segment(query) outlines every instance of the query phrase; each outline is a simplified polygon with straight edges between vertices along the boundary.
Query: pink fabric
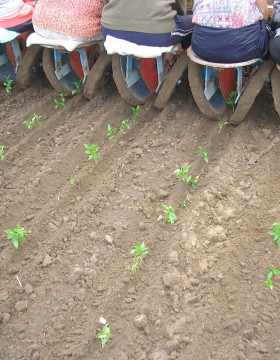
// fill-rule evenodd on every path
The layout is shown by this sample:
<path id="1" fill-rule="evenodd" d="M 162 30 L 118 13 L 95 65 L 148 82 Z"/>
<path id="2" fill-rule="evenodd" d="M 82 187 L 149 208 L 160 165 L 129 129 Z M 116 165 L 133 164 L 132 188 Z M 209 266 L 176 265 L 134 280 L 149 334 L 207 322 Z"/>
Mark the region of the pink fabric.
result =
<path id="1" fill-rule="evenodd" d="M 8 29 L 9 28 L 19 25 L 32 19 L 33 13 L 34 8 L 36 4 L 36 1 L 23 1 L 26 3 L 20 7 L 17 12 L 8 17 L 2 17 L 0 20 L 0 27 Z"/>
<path id="2" fill-rule="evenodd" d="M 93 37 L 101 33 L 101 13 L 103 5 L 103 0 L 39 0 L 35 8 L 33 16 L 33 24 L 41 28 L 58 32 L 75 37 L 86 38 Z"/>
<path id="3" fill-rule="evenodd" d="M 239 28 L 254 24 L 258 21 L 263 19 L 263 14 L 256 4 L 256 0 L 194 0 L 193 11 L 193 23 L 203 26 L 213 27 L 218 28 Z"/>

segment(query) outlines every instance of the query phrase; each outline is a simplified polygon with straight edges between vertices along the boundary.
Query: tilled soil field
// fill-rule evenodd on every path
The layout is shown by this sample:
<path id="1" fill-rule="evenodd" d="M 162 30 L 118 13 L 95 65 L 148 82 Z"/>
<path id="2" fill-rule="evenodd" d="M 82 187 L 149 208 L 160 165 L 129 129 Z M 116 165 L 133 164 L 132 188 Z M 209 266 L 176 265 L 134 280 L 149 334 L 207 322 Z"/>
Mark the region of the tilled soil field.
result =
<path id="1" fill-rule="evenodd" d="M 263 90 L 244 122 L 238 127 L 226 126 L 220 133 L 217 123 L 202 117 L 185 85 L 178 89 L 164 111 L 158 112 L 153 107 L 153 99 L 141 108 L 138 119 L 125 132 L 110 140 L 106 136 L 108 123 L 117 128 L 125 118 L 132 118 L 132 110 L 119 96 L 113 83 L 108 83 L 92 101 L 86 101 L 81 94 L 67 100 L 64 108 L 54 109 L 54 100 L 57 96 L 46 81 L 36 81 L 29 90 L 21 91 L 15 87 L 10 96 L 2 88 L 0 96 L 0 144 L 6 145 L 4 159 L 0 161 L 0 251 L 1 271 L 0 294 L 0 359 L 147 360 L 237 360 L 280 360 L 280 276 L 275 275 L 273 291 L 264 285 L 270 264 L 280 268 L 279 251 L 268 231 L 272 231 L 272 224 L 280 221 L 280 164 L 279 119 L 274 111 L 269 86 Z M 14 228 L 18 223 L 31 233 L 17 251 L 6 237 L 5 230 Z M 133 257 L 129 253 L 133 246 L 144 242 L 149 253 L 134 275 L 130 271 Z M 179 180 L 173 174 L 175 170 L 187 164 L 192 165 L 190 172 L 193 177 L 200 175 L 196 190 Z M 112 336 L 103 349 L 96 335 L 101 328 L 100 317 L 104 317 L 111 326 Z M 178 218 L 173 226 L 157 220 L 163 209 L 162 204 L 172 205 Z M 97 163 L 86 158 L 84 143 L 100 145 L 101 160 Z M 30 130 L 22 123 L 34 113 L 42 115 L 42 125 Z M 200 145 L 208 152 L 209 164 L 205 163 L 199 149 Z M 74 186 L 68 181 L 75 177 Z"/>

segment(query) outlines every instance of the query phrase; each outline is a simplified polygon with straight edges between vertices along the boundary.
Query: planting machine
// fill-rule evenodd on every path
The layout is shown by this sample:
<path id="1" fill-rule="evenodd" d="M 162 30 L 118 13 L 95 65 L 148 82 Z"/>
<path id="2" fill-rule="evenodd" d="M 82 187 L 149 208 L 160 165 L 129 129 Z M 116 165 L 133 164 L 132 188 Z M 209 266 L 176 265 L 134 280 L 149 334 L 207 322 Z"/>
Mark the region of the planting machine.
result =
<path id="1" fill-rule="evenodd" d="M 46 76 L 56 91 L 68 95 L 72 94 L 72 91 L 82 90 L 89 74 L 94 72 L 95 66 L 100 77 L 91 78 L 91 85 L 89 91 L 93 96 L 93 92 L 98 90 L 99 87 L 104 85 L 109 78 L 110 72 L 111 60 L 103 50 L 103 42 L 101 34 L 94 42 L 86 43 L 76 41 L 47 39 L 33 32 L 27 39 L 27 46 L 41 46 L 43 49 L 43 68 Z"/>

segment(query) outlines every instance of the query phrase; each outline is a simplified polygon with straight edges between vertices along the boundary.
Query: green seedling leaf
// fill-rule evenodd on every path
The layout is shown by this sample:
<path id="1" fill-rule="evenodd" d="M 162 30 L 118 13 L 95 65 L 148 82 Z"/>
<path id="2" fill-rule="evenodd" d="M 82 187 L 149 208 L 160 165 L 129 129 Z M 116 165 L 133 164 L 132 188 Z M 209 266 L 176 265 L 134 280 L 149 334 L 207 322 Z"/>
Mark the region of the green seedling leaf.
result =
<path id="1" fill-rule="evenodd" d="M 74 91 L 73 89 L 71 93 L 73 95 L 79 94 L 81 92 L 82 80 L 81 80 L 77 82 L 73 82 L 73 84 L 75 87 Z"/>
<path id="2" fill-rule="evenodd" d="M 199 179 L 199 176 L 197 176 L 194 178 L 191 176 L 189 176 L 187 180 L 187 183 L 191 185 L 193 189 L 196 189 L 197 183 Z"/>
<path id="3" fill-rule="evenodd" d="M 187 196 L 181 205 L 181 206 L 183 209 L 187 208 L 188 203 L 190 199 L 189 198 L 188 196 Z"/>
<path id="4" fill-rule="evenodd" d="M 188 172 L 189 174 L 189 170 L 191 167 L 191 165 L 186 165 L 186 166 L 179 168 L 181 169 L 176 169 L 174 172 L 174 174 L 179 180 L 185 182 L 183 183 L 187 183 L 187 181 L 189 176 Z"/>
<path id="5" fill-rule="evenodd" d="M 6 91 L 9 95 L 12 92 L 13 80 L 12 80 L 10 75 L 8 75 L 8 77 L 7 75 L 5 79 L 7 80 L 4 82 L 5 89 L 6 87 Z"/>
<path id="6" fill-rule="evenodd" d="M 37 126 L 40 126 L 41 124 L 41 120 L 40 120 L 42 117 L 43 116 L 36 114 L 35 113 L 32 119 L 26 119 L 24 122 L 24 123 L 28 128 L 30 131 L 33 127 Z"/>
<path id="7" fill-rule="evenodd" d="M 132 119 L 134 123 L 136 121 L 139 115 L 140 110 L 140 106 L 139 105 L 135 107 L 131 107 L 131 109 L 133 113 L 133 119 Z"/>
<path id="8" fill-rule="evenodd" d="M 163 207 L 164 215 L 159 215 L 158 220 L 162 220 L 162 218 L 165 223 L 170 223 L 172 226 L 177 218 L 177 216 L 175 214 L 174 210 L 171 206 L 163 204 L 162 207 Z"/>
<path id="9" fill-rule="evenodd" d="M 230 124 L 228 121 L 220 121 L 218 125 L 219 129 L 218 133 L 222 133 L 221 132 L 226 126 Z"/>
<path id="10" fill-rule="evenodd" d="M 69 180 L 69 181 L 71 185 L 75 185 L 76 181 L 76 179 L 74 177 Z"/>
<path id="11" fill-rule="evenodd" d="M 14 229 L 9 229 L 5 230 L 5 232 L 7 236 L 8 239 L 12 240 L 12 242 L 15 248 L 18 249 L 19 245 L 19 242 L 25 243 L 25 236 L 29 234 L 30 232 L 31 231 L 27 231 L 22 227 L 18 224 Z"/>
<path id="12" fill-rule="evenodd" d="M 131 272 L 134 273 L 137 271 L 140 262 L 141 263 L 142 263 L 144 259 L 148 254 L 148 250 L 145 246 L 145 243 L 143 243 L 139 245 L 133 245 L 134 248 L 131 250 L 129 254 L 133 254 L 134 256 L 133 262 L 131 268 Z"/>
<path id="13" fill-rule="evenodd" d="M 273 240 L 274 240 L 278 248 L 280 248 L 280 223 L 274 223 L 273 226 L 274 226 L 274 230 L 267 233 L 270 235 L 273 236 Z"/>
<path id="14" fill-rule="evenodd" d="M 96 163 L 100 160 L 101 156 L 98 151 L 99 151 L 99 147 L 95 144 L 90 145 L 88 144 L 84 144 L 84 146 L 86 149 L 85 153 L 88 155 L 89 155 L 88 160 L 89 160 L 93 159 Z"/>
<path id="15" fill-rule="evenodd" d="M 208 163 L 208 155 L 206 151 L 203 147 L 200 146 L 199 149 L 202 155 L 205 162 Z"/>
<path id="16" fill-rule="evenodd" d="M 267 279 L 265 283 L 265 285 L 271 289 L 272 290 L 273 290 L 273 286 L 274 284 L 273 279 L 273 275 L 280 275 L 280 269 L 277 269 L 275 266 L 271 265 L 269 267 L 270 270 L 267 275 Z"/>
<path id="17" fill-rule="evenodd" d="M 104 348 L 107 342 L 110 338 L 112 336 L 111 333 L 111 329 L 109 325 L 110 324 L 106 324 L 102 329 L 96 336 L 96 338 L 101 340 L 102 349 L 103 348 Z"/>
<path id="18" fill-rule="evenodd" d="M 55 109 L 56 109 L 60 107 L 64 107 L 65 105 L 65 100 L 66 94 L 62 93 L 60 93 L 57 95 L 61 98 L 59 99 L 54 99 L 55 105 Z"/>
<path id="19" fill-rule="evenodd" d="M 125 131 L 123 130 L 130 129 L 129 118 L 128 118 L 124 120 L 123 120 L 120 126 L 119 131 L 121 134 L 125 134 Z"/>
<path id="20" fill-rule="evenodd" d="M 4 158 L 5 150 L 5 146 L 1 144 L 0 145 L 0 159 L 3 160 Z"/>
<path id="21" fill-rule="evenodd" d="M 117 129 L 112 127 L 110 124 L 108 124 L 107 129 L 107 136 L 109 139 L 110 140 L 114 138 L 116 134 Z"/>
<path id="22" fill-rule="evenodd" d="M 228 95 L 228 100 L 225 102 L 232 108 L 232 112 L 236 111 L 235 110 L 235 105 L 236 91 L 231 91 Z"/>

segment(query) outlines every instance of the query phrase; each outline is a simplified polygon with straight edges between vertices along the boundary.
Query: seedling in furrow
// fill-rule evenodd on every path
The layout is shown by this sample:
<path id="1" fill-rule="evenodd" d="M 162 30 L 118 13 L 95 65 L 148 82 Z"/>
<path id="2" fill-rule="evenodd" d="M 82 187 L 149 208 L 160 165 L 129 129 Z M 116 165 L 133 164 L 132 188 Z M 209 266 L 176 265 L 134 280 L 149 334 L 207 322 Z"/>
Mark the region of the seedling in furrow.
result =
<path id="1" fill-rule="evenodd" d="M 136 272 L 140 263 L 142 263 L 144 259 L 148 254 L 148 250 L 145 246 L 145 243 L 143 243 L 139 245 L 133 245 L 134 247 L 130 252 L 130 254 L 133 254 L 134 256 L 131 268 L 131 272 L 133 273 L 137 273 Z"/>
<path id="2" fill-rule="evenodd" d="M 187 182 L 187 183 L 191 185 L 193 189 L 196 189 L 197 183 L 199 179 L 199 175 L 194 178 L 191 176 L 188 177 Z"/>
<path id="3" fill-rule="evenodd" d="M 7 76 L 6 76 L 5 80 L 6 80 L 3 85 L 5 86 L 6 90 L 7 93 L 10 94 L 12 92 L 13 80 L 12 80 L 10 75 L 9 75 Z"/>
<path id="4" fill-rule="evenodd" d="M 278 248 L 280 248 L 280 223 L 274 223 L 273 226 L 274 226 L 274 230 L 267 233 L 270 235 L 273 236 L 273 240 L 275 241 Z"/>
<path id="5" fill-rule="evenodd" d="M 24 123 L 30 131 L 33 127 L 37 126 L 40 126 L 41 125 L 41 121 L 39 120 L 43 117 L 41 115 L 35 114 L 34 115 L 32 119 L 26 119 L 24 122 Z"/>
<path id="6" fill-rule="evenodd" d="M 75 82 L 73 82 L 73 84 L 75 87 L 74 91 L 73 89 L 71 93 L 73 95 L 79 94 L 81 92 L 82 80 Z"/>
<path id="7" fill-rule="evenodd" d="M 175 175 L 179 180 L 185 182 L 183 183 L 187 183 L 188 182 L 189 174 L 188 175 L 189 170 L 191 167 L 191 165 L 186 165 L 186 166 L 179 168 L 181 169 L 176 169 L 174 172 Z"/>
<path id="8" fill-rule="evenodd" d="M 235 91 L 231 91 L 228 95 L 228 98 L 226 102 L 231 108 L 233 113 L 235 110 L 235 101 L 236 93 Z"/>
<path id="9" fill-rule="evenodd" d="M 163 204 L 162 207 L 163 207 L 164 215 L 161 214 L 158 218 L 158 220 L 164 219 L 162 220 L 166 223 L 170 223 L 172 226 L 177 218 L 177 216 L 175 214 L 174 210 L 171 206 Z"/>
<path id="10" fill-rule="evenodd" d="M 226 126 L 230 124 L 228 121 L 222 121 L 218 123 L 219 130 L 218 133 L 222 133 L 221 132 Z"/>
<path id="11" fill-rule="evenodd" d="M 199 149 L 202 155 L 205 162 L 208 163 L 208 155 L 206 151 L 203 147 L 200 146 Z"/>
<path id="12" fill-rule="evenodd" d="M 54 99 L 55 105 L 55 109 L 59 108 L 60 107 L 64 107 L 65 105 L 65 99 L 66 95 L 64 93 L 60 93 L 57 95 L 61 98 L 59 99 Z"/>
<path id="13" fill-rule="evenodd" d="M 76 181 L 76 179 L 74 177 L 69 180 L 69 181 L 72 186 L 75 185 Z"/>
<path id="14" fill-rule="evenodd" d="M 267 279 L 265 283 L 265 285 L 269 287 L 272 291 L 273 287 L 273 278 L 272 280 L 273 275 L 280 275 L 280 269 L 275 268 L 273 265 L 270 265 L 269 268 L 270 270 L 268 274 L 267 275 Z"/>
<path id="15" fill-rule="evenodd" d="M 19 243 L 20 242 L 24 243 L 25 241 L 25 236 L 31 233 L 29 232 L 31 231 L 27 231 L 22 227 L 18 224 L 14 229 L 9 229 L 5 230 L 6 235 L 7 233 L 7 238 L 12 240 L 12 242 L 15 248 L 18 249 Z"/>
<path id="16" fill-rule="evenodd" d="M 5 146 L 1 144 L 0 145 L 0 159 L 2 160 L 4 157 L 5 150 Z"/>
<path id="17" fill-rule="evenodd" d="M 188 196 L 186 196 L 186 197 L 182 204 L 181 203 L 181 207 L 184 209 L 187 208 L 188 204 L 190 200 Z"/>
<path id="18" fill-rule="evenodd" d="M 99 147 L 95 144 L 90 145 L 88 144 L 84 144 L 84 146 L 87 150 L 85 152 L 88 156 L 89 154 L 88 160 L 90 160 L 92 159 L 97 163 L 101 157 L 101 156 L 98 151 L 99 151 Z"/>
<path id="19" fill-rule="evenodd" d="M 104 348 L 107 342 L 112 335 L 111 334 L 111 329 L 109 325 L 110 324 L 105 324 L 101 331 L 100 330 L 96 336 L 96 338 L 101 340 L 102 349 L 103 348 Z"/>
<path id="20" fill-rule="evenodd" d="M 130 129 L 129 118 L 128 118 L 124 120 L 123 120 L 120 126 L 119 131 L 121 134 L 125 134 L 125 129 Z"/>
<path id="21" fill-rule="evenodd" d="M 137 119 L 139 115 L 140 109 L 139 105 L 135 107 L 131 107 L 131 109 L 133 113 L 133 117 L 132 119 L 134 123 Z"/>
<path id="22" fill-rule="evenodd" d="M 112 127 L 110 124 L 108 124 L 107 129 L 107 136 L 110 140 L 114 138 L 116 134 L 117 129 Z"/>

